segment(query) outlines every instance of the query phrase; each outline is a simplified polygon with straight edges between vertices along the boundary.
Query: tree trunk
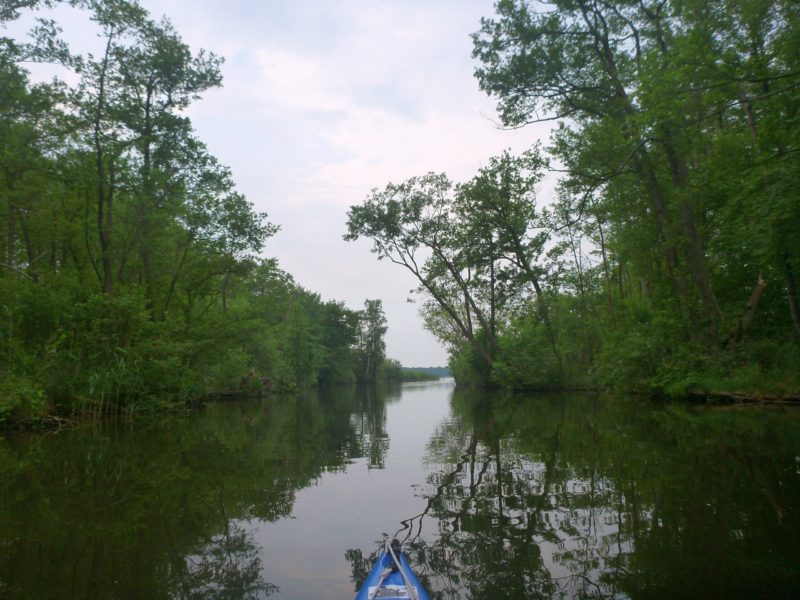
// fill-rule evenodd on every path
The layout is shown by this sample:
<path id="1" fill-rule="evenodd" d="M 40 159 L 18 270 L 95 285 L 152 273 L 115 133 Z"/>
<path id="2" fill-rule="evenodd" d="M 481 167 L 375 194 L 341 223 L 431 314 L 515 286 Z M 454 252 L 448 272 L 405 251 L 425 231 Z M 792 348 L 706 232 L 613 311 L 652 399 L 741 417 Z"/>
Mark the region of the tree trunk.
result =
<path id="1" fill-rule="evenodd" d="M 733 331 L 728 335 L 728 342 L 732 345 L 742 340 L 748 333 L 755 315 L 756 310 L 764 291 L 766 283 L 759 272 L 757 283 L 749 299 L 743 314 L 738 320 L 737 324 Z"/>
<path id="2" fill-rule="evenodd" d="M 798 307 L 798 297 L 796 284 L 792 265 L 788 251 L 784 249 L 782 255 L 784 264 L 787 294 L 787 299 L 791 318 L 794 330 L 800 339 L 800 310 Z"/>
<path id="3" fill-rule="evenodd" d="M 648 300 L 650 300 L 652 296 L 651 286 L 647 279 L 641 277 L 639 278 L 640 284 L 639 288 L 640 290 L 640 296 Z"/>
<path id="4" fill-rule="evenodd" d="M 492 239 L 490 247 L 491 247 L 490 264 L 490 323 L 492 340 L 496 338 L 496 282 L 495 267 L 494 244 Z"/>
<path id="5" fill-rule="evenodd" d="M 467 306 L 472 310 L 479 322 L 482 329 L 487 335 L 493 350 L 496 345 L 496 340 L 491 334 L 491 328 L 484 314 L 478 307 L 469 291 L 467 284 L 452 261 L 447 258 L 441 248 L 432 246 L 431 248 L 436 255 L 438 255 L 450 273 L 456 283 L 464 295 Z"/>
<path id="6" fill-rule="evenodd" d="M 686 320 L 688 323 L 688 314 L 686 310 L 686 304 L 688 293 L 686 282 L 680 272 L 678 256 L 667 205 L 662 192 L 661 187 L 650 160 L 649 154 L 643 149 L 639 153 L 639 157 L 635 165 L 637 172 L 646 183 L 649 191 L 650 203 L 654 213 L 661 237 L 668 271 L 676 297 Z"/>
<path id="7" fill-rule="evenodd" d="M 515 255 L 518 266 L 523 269 L 528 279 L 533 286 L 536 293 L 536 301 L 537 311 L 545 326 L 551 349 L 558 364 L 559 372 L 563 377 L 563 365 L 561 356 L 556 343 L 556 339 L 553 326 L 550 317 L 548 304 L 537 277 L 531 268 L 529 263 L 519 242 L 516 240 L 514 248 Z"/>
<path id="8" fill-rule="evenodd" d="M 600 239 L 600 245 L 603 264 L 604 276 L 606 284 L 607 300 L 607 306 L 612 325 L 612 327 L 616 327 L 616 322 L 612 297 L 612 287 L 610 271 L 607 256 L 604 233 L 602 223 L 598 218 L 597 220 L 598 228 Z"/>
<path id="9" fill-rule="evenodd" d="M 221 291 L 222 299 L 222 303 L 223 313 L 227 314 L 228 310 L 227 299 L 227 290 L 231 272 L 228 268 L 225 273 L 224 277 Z"/>
<path id="10" fill-rule="evenodd" d="M 114 33 L 113 27 L 109 33 L 100 75 L 97 105 L 94 121 L 94 136 L 97 188 L 97 212 L 98 232 L 101 250 L 102 278 L 102 288 L 104 293 L 109 294 L 113 292 L 113 279 L 110 250 L 111 240 L 110 225 L 112 221 L 112 214 L 113 190 L 106 191 L 105 154 L 102 139 L 102 122 L 104 110 L 106 77 Z"/>
<path id="11" fill-rule="evenodd" d="M 90 195 L 88 190 L 86 190 L 84 220 L 84 244 L 86 249 L 86 253 L 89 259 L 98 281 L 102 287 L 102 276 L 98 268 L 97 264 L 90 240 L 89 226 L 90 204 Z M 74 256 L 77 265 L 77 252 Z"/>
<path id="12" fill-rule="evenodd" d="M 152 183 L 152 134 L 153 128 L 152 113 L 153 81 L 148 81 L 144 110 L 144 128 L 141 141 L 142 161 L 141 175 L 142 179 L 142 192 L 139 198 L 137 227 L 138 231 L 139 253 L 142 271 L 142 278 L 145 285 L 148 307 L 151 313 L 151 318 L 155 318 L 155 305 L 152 260 L 153 253 L 149 235 L 151 231 L 150 212 L 155 204 Z"/>
<path id="13" fill-rule="evenodd" d="M 753 108 L 752 103 L 743 90 L 739 97 L 740 104 L 746 116 L 751 137 L 751 138 L 756 149 L 758 152 L 758 135 L 756 117 Z"/>
<path id="14" fill-rule="evenodd" d="M 574 261 L 576 266 L 578 278 L 578 287 L 581 317 L 584 323 L 588 323 L 588 317 L 589 307 L 587 302 L 584 281 L 584 274 L 582 266 L 582 257 L 580 253 L 579 246 L 576 242 L 572 232 L 572 229 L 568 224 L 567 229 L 569 236 L 569 242 Z M 586 348 L 588 355 L 588 364 L 593 363 L 594 350 L 589 328 L 587 326 L 585 338 Z"/>
<path id="15" fill-rule="evenodd" d="M 19 214 L 19 221 L 26 252 L 28 265 L 28 271 L 32 280 L 38 283 L 39 279 L 34 262 L 39 258 L 34 255 L 34 250 L 32 241 L 24 217 Z"/>
<path id="16" fill-rule="evenodd" d="M 11 267 L 15 267 L 14 263 L 15 229 L 16 229 L 15 222 L 15 210 L 11 198 L 9 198 L 8 205 L 7 228 L 6 251 L 6 263 Z"/>
<path id="17" fill-rule="evenodd" d="M 721 313 L 712 288 L 709 271 L 706 262 L 703 244 L 694 222 L 694 211 L 691 202 L 687 200 L 681 205 L 681 211 L 684 234 L 686 238 L 687 259 L 694 280 L 700 291 L 703 307 L 707 318 L 710 338 L 713 344 L 718 344 L 719 329 L 721 318 Z"/>
<path id="18" fill-rule="evenodd" d="M 98 221 L 100 230 L 101 258 L 103 273 L 103 292 L 110 295 L 113 291 L 113 272 L 111 254 L 111 235 L 113 207 L 113 200 L 115 181 L 115 172 L 112 161 L 109 166 L 109 184 L 105 199 L 101 197 L 99 202 Z M 103 208 L 105 204 L 105 213 Z"/>
<path id="19" fill-rule="evenodd" d="M 463 321 L 453 309 L 426 279 L 412 268 L 407 266 L 417 277 L 420 282 L 436 301 L 439 305 L 450 317 L 457 328 L 464 337 L 480 354 L 486 362 L 487 366 L 491 366 L 494 361 L 492 354 L 474 335 L 472 331 L 466 327 Z"/>
<path id="20" fill-rule="evenodd" d="M 451 324 L 463 338 L 469 342 L 474 349 L 478 351 L 485 361 L 487 366 L 491 367 L 494 361 L 493 355 L 479 339 L 475 337 L 470 327 L 467 326 L 456 310 L 459 302 L 454 300 L 455 306 L 451 305 L 428 279 L 422 274 L 413 257 L 402 256 L 400 259 L 389 259 L 396 264 L 402 266 L 412 273 L 422 286 L 433 298 L 436 302 L 448 316 Z"/>
<path id="21" fill-rule="evenodd" d="M 161 319 L 164 320 L 168 311 L 178 279 L 181 273 L 187 257 L 189 248 L 191 244 L 191 238 L 184 248 L 179 264 L 170 281 L 170 285 L 161 315 Z M 223 309 L 225 309 L 224 292 L 223 290 Z"/>
<path id="22" fill-rule="evenodd" d="M 634 167 L 637 173 L 646 184 L 648 189 L 651 203 L 661 235 L 669 274 L 686 324 L 690 323 L 688 311 L 688 288 L 679 268 L 677 245 L 670 221 L 667 203 L 641 133 L 635 123 L 638 111 L 629 97 L 612 48 L 608 24 L 605 17 L 597 4 L 582 1 L 578 3 L 585 23 L 595 39 L 596 54 L 611 82 L 620 105 L 617 111 L 610 110 L 608 115 L 621 123 L 622 135 L 632 143 L 635 158 Z"/>
<path id="23" fill-rule="evenodd" d="M 674 142 L 675 132 L 675 127 L 668 123 L 663 128 L 663 143 L 668 165 L 671 175 L 673 187 L 677 190 L 681 190 L 685 198 L 680 207 L 682 231 L 684 237 L 686 258 L 693 281 L 699 290 L 702 304 L 706 317 L 710 342 L 714 345 L 719 344 L 719 330 L 721 322 L 721 313 L 713 291 L 705 254 L 704 243 L 695 223 L 695 213 L 694 206 L 686 190 L 689 174 L 688 166 L 685 158 L 678 153 Z"/>
<path id="24" fill-rule="evenodd" d="M 11 268 L 15 268 L 14 252 L 16 229 L 15 221 L 16 215 L 16 208 L 12 197 L 13 189 L 13 181 L 12 176 L 8 169 L 4 168 L 8 201 L 7 216 L 6 258 L 5 263 Z"/>

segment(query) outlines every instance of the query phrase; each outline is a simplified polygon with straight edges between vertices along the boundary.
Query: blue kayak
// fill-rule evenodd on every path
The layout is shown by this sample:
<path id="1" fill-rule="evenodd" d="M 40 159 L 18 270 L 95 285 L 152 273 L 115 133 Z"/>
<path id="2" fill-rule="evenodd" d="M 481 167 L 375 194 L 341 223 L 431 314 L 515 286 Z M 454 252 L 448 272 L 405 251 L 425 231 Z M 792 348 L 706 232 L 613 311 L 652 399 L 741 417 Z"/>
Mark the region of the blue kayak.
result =
<path id="1" fill-rule="evenodd" d="M 386 542 L 376 562 L 354 600 L 430 600 L 429 596 L 412 570 L 405 556 L 400 549 L 400 544 L 396 539 L 391 542 Z"/>

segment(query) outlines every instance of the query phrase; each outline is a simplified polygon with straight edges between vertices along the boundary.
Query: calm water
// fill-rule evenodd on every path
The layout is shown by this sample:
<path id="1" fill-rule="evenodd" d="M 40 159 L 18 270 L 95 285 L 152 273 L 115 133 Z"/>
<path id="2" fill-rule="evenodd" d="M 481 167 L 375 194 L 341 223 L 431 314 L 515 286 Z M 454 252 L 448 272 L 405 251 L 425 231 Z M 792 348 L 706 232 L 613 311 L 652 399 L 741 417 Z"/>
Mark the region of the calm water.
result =
<path id="1" fill-rule="evenodd" d="M 0 598 L 352 598 L 383 532 L 400 537 L 427 587 L 439 598 L 800 598 L 800 410 L 692 409 L 610 397 L 489 395 L 456 391 L 446 382 L 383 389 L 343 388 L 257 403 L 213 405 L 191 417 L 102 424 L 56 434 L 0 437 Z"/>

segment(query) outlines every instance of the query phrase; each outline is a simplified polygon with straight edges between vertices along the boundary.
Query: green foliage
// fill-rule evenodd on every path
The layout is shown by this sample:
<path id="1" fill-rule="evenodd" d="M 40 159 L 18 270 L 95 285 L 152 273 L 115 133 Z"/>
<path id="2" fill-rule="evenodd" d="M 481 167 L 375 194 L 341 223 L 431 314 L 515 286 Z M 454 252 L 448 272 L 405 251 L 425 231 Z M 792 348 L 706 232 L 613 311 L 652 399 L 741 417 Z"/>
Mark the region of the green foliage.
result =
<path id="1" fill-rule="evenodd" d="M 381 300 L 365 300 L 364 309 L 359 315 L 360 327 L 358 338 L 356 356 L 357 368 L 356 368 L 358 379 L 362 381 L 375 381 L 379 379 L 378 375 L 381 365 L 385 360 L 385 346 L 384 337 L 387 330 L 387 322 L 383 310 Z"/>
<path id="2" fill-rule="evenodd" d="M 166 19 L 155 21 L 135 0 L 93 1 L 68 2 L 77 17 L 93 23 L 106 48 L 98 56 L 71 56 L 60 39 L 57 23 L 40 23 L 30 45 L 0 38 L 0 378 L 4 382 L 0 404 L 0 425 L 53 412 L 70 415 L 100 415 L 181 407 L 211 392 L 289 391 L 324 382 L 352 382 L 361 364 L 357 358 L 362 314 L 300 288 L 274 261 L 258 258 L 266 239 L 278 230 L 236 189 L 231 175 L 195 136 L 186 109 L 206 91 L 221 84 L 221 59 L 203 50 L 193 53 Z M 383 359 L 385 324 L 378 300 L 368 309 L 370 326 L 367 373 L 372 377 Z M 23 66 L 28 59 L 57 62 L 70 72 L 70 83 L 30 84 Z M 0 11 L 2 21 L 14 19 L 38 2 L 18 2 Z"/>
<path id="3" fill-rule="evenodd" d="M 763 338 L 739 347 L 730 348 L 710 356 L 695 358 L 679 372 L 675 370 L 663 375 L 663 387 L 665 392 L 671 396 L 680 397 L 690 393 L 696 394 L 737 393 L 757 398 L 764 396 L 772 396 L 776 397 L 796 395 L 800 385 L 800 376 L 797 367 L 800 362 L 800 350 L 794 343 L 780 343 Z"/>
<path id="4" fill-rule="evenodd" d="M 502 0 L 473 37 L 478 85 L 496 100 L 502 124 L 512 127 L 557 120 L 548 151 L 564 174 L 546 208 L 537 207 L 534 190 L 549 162 L 537 147 L 517 157 L 506 153 L 493 159 L 469 182 L 454 185 L 445 175 L 428 175 L 389 185 L 350 210 L 348 239 L 371 238 L 375 253 L 412 271 L 421 283 L 425 324 L 451 351 L 454 374 L 460 382 L 497 384 L 508 387 L 611 386 L 679 395 L 710 386 L 719 391 L 776 389 L 796 395 L 800 330 L 798 161 L 800 136 L 800 75 L 796 69 L 800 15 L 793 3 L 780 0 L 752 2 L 589 3 L 560 0 L 545 4 L 526 0 Z"/>
<path id="5" fill-rule="evenodd" d="M 439 379 L 438 376 L 423 370 L 407 369 L 403 369 L 398 376 L 400 381 L 409 381 L 413 382 L 424 381 L 435 381 Z"/>
<path id="6" fill-rule="evenodd" d="M 386 359 L 381 364 L 378 371 L 377 377 L 379 381 L 403 381 L 403 370 L 400 362 L 393 359 Z"/>
<path id="7" fill-rule="evenodd" d="M 463 350 L 470 355 L 455 371 L 473 382 L 487 382 L 497 351 L 497 334 L 522 294 L 530 287 L 534 289 L 537 309 L 548 334 L 548 346 L 560 365 L 553 324 L 550 319 L 548 301 L 543 284 L 543 255 L 549 236 L 546 223 L 536 208 L 535 188 L 541 177 L 545 162 L 537 147 L 517 158 L 506 153 L 494 159 L 469 182 L 454 186 L 445 175 L 432 173 L 387 186 L 383 191 L 376 190 L 362 203 L 349 209 L 347 241 L 364 237 L 373 241 L 373 252 L 412 273 L 419 283 L 416 291 L 424 300 L 420 311 L 428 328 L 455 354 Z"/>
<path id="8" fill-rule="evenodd" d="M 620 322 L 613 331 L 606 331 L 592 374 L 593 379 L 605 387 L 614 388 L 630 388 L 640 391 L 648 391 L 670 381 L 671 377 L 685 373 L 689 365 L 690 355 L 683 341 L 679 322 L 670 315 L 655 310 L 645 304 L 631 302 L 624 322 Z"/>
<path id="9" fill-rule="evenodd" d="M 482 355 L 476 351 L 472 345 L 465 344 L 461 347 L 452 349 L 449 364 L 451 370 L 454 378 L 459 384 L 468 387 L 479 387 L 487 385 L 491 372 Z"/>
<path id="10" fill-rule="evenodd" d="M 41 385 L 29 378 L 12 373 L 5 375 L 0 383 L 0 423 L 8 421 L 22 421 L 40 416 L 46 409 L 46 397 Z"/>
<path id="11" fill-rule="evenodd" d="M 508 329 L 499 339 L 498 356 L 491 373 L 491 381 L 501 386 L 517 389 L 531 389 L 544 390 L 558 388 L 562 385 L 560 368 L 549 347 L 548 335 L 543 325 L 534 314 L 526 314 L 512 321 Z"/>
<path id="12" fill-rule="evenodd" d="M 440 374 L 431 372 L 434 369 L 418 368 L 411 368 L 403 367 L 399 361 L 391 359 L 386 359 L 381 364 L 378 370 L 377 377 L 378 381 L 403 382 L 428 381 L 434 381 L 440 378 Z"/>
<path id="13" fill-rule="evenodd" d="M 356 378 L 355 369 L 356 355 L 360 329 L 361 313 L 346 308 L 343 303 L 335 302 L 327 302 L 322 307 L 322 323 L 321 340 L 325 350 L 323 355 L 319 373 L 319 382 L 324 384 L 353 383 Z"/>

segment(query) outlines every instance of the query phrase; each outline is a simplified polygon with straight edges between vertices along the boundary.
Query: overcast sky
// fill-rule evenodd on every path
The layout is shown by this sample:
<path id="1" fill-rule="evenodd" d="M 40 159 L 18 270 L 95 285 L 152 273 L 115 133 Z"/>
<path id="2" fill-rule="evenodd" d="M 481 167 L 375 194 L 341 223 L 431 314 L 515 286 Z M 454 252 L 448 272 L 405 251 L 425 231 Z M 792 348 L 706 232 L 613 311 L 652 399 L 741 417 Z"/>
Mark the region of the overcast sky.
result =
<path id="1" fill-rule="evenodd" d="M 381 298 L 388 321 L 387 354 L 408 366 L 433 366 L 447 363 L 446 351 L 423 329 L 416 305 L 406 302 L 416 281 L 401 268 L 375 258 L 367 241 L 343 242 L 347 208 L 364 200 L 371 189 L 431 171 L 445 172 L 455 181 L 467 181 L 493 156 L 508 148 L 518 153 L 548 135 L 546 129 L 530 127 L 516 131 L 499 130 L 493 101 L 480 91 L 474 76 L 470 34 L 478 29 L 481 17 L 493 15 L 492 0 L 139 0 L 153 17 L 167 16 L 194 52 L 202 47 L 224 57 L 223 88 L 208 92 L 188 111 L 198 135 L 221 162 L 231 168 L 239 189 L 282 230 L 267 243 L 266 255 L 274 257 L 305 288 L 359 310 L 365 298 Z M 95 35 L 87 20 L 60 13 L 66 37 L 77 47 L 91 42 Z"/>

